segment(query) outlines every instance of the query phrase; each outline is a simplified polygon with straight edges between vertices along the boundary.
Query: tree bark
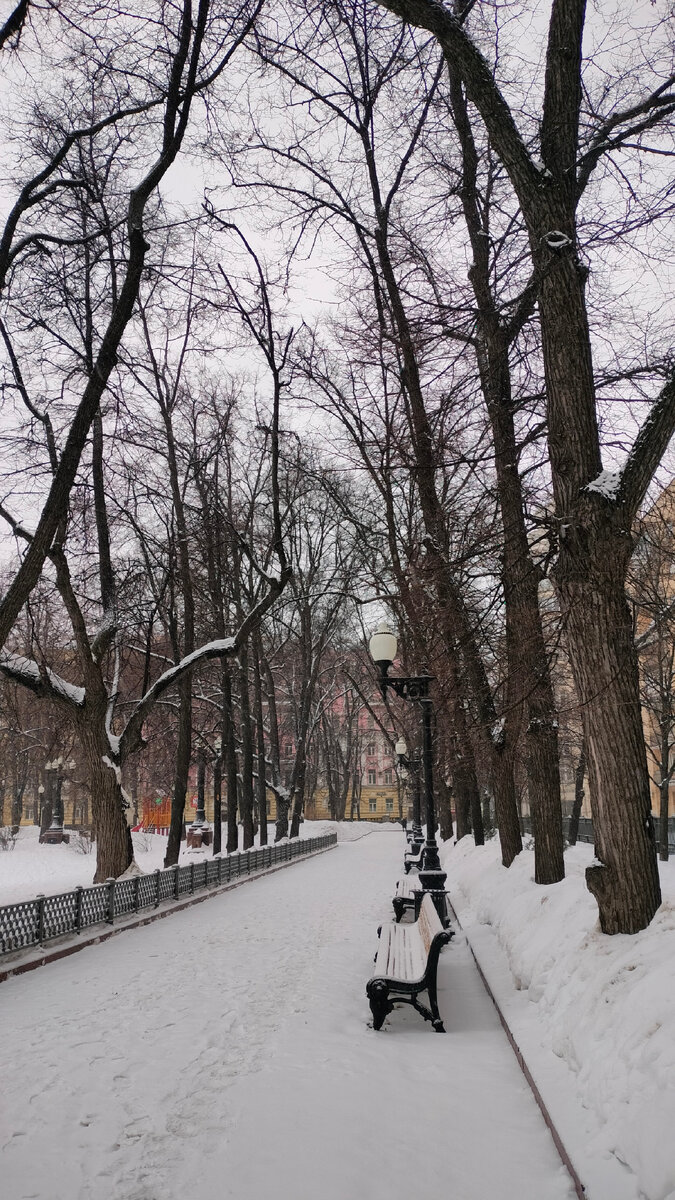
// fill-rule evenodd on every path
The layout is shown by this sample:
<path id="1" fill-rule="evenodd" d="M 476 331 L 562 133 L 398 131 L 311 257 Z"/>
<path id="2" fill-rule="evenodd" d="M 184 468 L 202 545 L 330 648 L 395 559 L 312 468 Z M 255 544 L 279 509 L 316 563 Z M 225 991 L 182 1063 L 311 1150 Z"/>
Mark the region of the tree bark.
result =
<path id="1" fill-rule="evenodd" d="M 599 904 L 601 929 L 606 933 L 634 933 L 648 925 L 660 903 L 660 891 L 635 650 L 631 616 L 622 587 L 632 542 L 618 515 L 617 528 L 607 537 L 607 515 L 598 508 L 607 501 L 589 496 L 583 541 L 577 536 L 568 549 L 562 548 L 555 576 L 566 616 L 572 669 L 581 709 L 587 753 L 596 856 L 601 863 L 586 869 L 587 884 Z M 598 509 L 598 521 L 593 521 L 594 509 Z"/>
<path id="2" fill-rule="evenodd" d="M 582 738 L 582 743 L 579 760 L 575 772 L 575 791 L 573 805 L 568 828 L 568 844 L 572 846 L 577 844 L 579 825 L 584 797 L 584 780 L 586 769 L 586 753 L 585 744 Z"/>
<path id="3" fill-rule="evenodd" d="M 126 816 L 126 803 L 111 754 L 105 723 L 106 697 L 102 695 L 96 705 L 92 704 L 88 712 L 75 720 L 82 754 L 86 763 L 92 798 L 92 817 L 97 847 L 97 861 L 94 882 L 99 883 L 111 878 L 117 878 L 124 873 L 133 861 L 133 847 L 130 830 Z"/>
<path id="4" fill-rule="evenodd" d="M 239 663 L 239 680 L 240 736 L 242 751 L 241 757 L 240 796 L 240 812 L 242 823 L 242 843 L 245 851 L 254 845 L 254 827 L 253 808 L 254 800 L 253 777 L 253 744 L 249 692 L 248 651 L 246 645 L 240 650 Z"/>
<path id="5" fill-rule="evenodd" d="M 667 862 L 669 858 L 668 827 L 670 780 L 671 773 L 670 762 L 671 749 L 670 742 L 672 723 L 669 704 L 661 721 L 661 747 L 660 754 L 661 762 L 659 791 L 660 795 L 659 824 L 659 857 L 661 861 Z"/>
<path id="6" fill-rule="evenodd" d="M 256 730 L 257 768 L 256 793 L 258 806 L 259 822 L 259 846 L 267 845 L 268 838 L 267 819 L 266 753 L 265 748 L 264 719 L 262 697 L 261 662 L 259 631 L 255 632 L 252 641 L 254 683 L 254 695 Z"/>
<path id="7" fill-rule="evenodd" d="M 229 664 L 223 663 L 222 682 L 223 706 L 222 711 L 223 747 L 227 784 L 227 840 L 226 847 L 228 854 L 238 850 L 238 777 L 231 676 Z"/>

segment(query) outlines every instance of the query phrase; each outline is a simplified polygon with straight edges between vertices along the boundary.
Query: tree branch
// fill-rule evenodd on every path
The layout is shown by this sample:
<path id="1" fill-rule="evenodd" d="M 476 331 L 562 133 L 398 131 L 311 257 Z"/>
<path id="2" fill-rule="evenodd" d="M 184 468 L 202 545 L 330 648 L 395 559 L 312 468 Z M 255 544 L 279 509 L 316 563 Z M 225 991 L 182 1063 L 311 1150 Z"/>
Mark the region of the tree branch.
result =
<path id="1" fill-rule="evenodd" d="M 638 434 L 621 475 L 617 496 L 617 500 L 624 505 L 630 521 L 634 518 L 650 484 L 652 478 L 675 431 L 675 370 L 658 397 Z"/>
<path id="2" fill-rule="evenodd" d="M 30 690 L 39 697 L 55 701 L 70 708 L 83 707 L 85 700 L 85 690 L 70 683 L 47 668 L 41 670 L 39 665 L 34 661 L 7 651 L 3 650 L 0 653 L 0 672 L 9 678 Z"/>
<path id="3" fill-rule="evenodd" d="M 129 718 L 120 740 L 120 752 L 122 759 L 141 746 L 141 734 L 144 721 L 161 695 L 180 681 L 184 675 L 208 661 L 235 657 L 249 634 L 271 607 L 283 590 L 291 576 L 291 569 L 285 565 L 279 578 L 274 580 L 270 589 L 244 620 L 234 637 L 220 639 L 206 644 L 187 656 L 160 676 L 136 705 Z"/>

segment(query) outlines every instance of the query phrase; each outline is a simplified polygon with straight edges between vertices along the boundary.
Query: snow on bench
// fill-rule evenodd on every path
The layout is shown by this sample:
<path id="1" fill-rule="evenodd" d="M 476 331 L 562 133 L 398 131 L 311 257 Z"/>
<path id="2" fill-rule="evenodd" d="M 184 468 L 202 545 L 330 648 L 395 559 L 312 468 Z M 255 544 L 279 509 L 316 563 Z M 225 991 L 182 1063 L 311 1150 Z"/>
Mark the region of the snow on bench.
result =
<path id="1" fill-rule="evenodd" d="M 375 961 L 375 970 L 365 989 L 373 1017 L 373 1028 L 378 1031 L 396 1003 L 410 1003 L 439 1032 L 445 1032 L 438 1008 L 436 979 L 439 954 L 442 948 L 454 934 L 444 929 L 430 894 L 425 893 L 422 898 L 419 915 L 415 923 L 406 925 L 395 923 L 383 926 L 379 932 L 379 943 Z M 423 991 L 428 994 L 429 1008 L 419 1002 L 418 997 Z"/>

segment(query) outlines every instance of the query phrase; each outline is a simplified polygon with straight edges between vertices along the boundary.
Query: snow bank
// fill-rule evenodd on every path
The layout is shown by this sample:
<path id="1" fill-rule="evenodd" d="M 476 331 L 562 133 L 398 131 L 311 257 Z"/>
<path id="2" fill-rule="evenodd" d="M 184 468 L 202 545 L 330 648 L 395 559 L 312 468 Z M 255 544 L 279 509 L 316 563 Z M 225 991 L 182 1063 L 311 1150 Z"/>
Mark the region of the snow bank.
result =
<path id="1" fill-rule="evenodd" d="M 527 994 L 544 1048 L 564 1061 L 572 1075 L 577 1098 L 593 1113 L 602 1132 L 603 1149 L 631 1168 L 647 1200 L 675 1200 L 675 1155 L 672 1138 L 675 1113 L 675 866 L 661 864 L 663 903 L 649 928 L 636 935 L 608 937 L 599 931 L 596 905 L 585 886 L 584 871 L 594 855 L 591 846 L 577 846 L 566 851 L 567 878 L 558 885 L 543 887 L 533 882 L 533 852 L 524 850 L 508 871 L 501 866 L 496 841 L 477 849 L 468 837 L 454 847 L 446 843 L 444 858 L 452 900 L 470 936 L 471 921 L 491 927 L 506 955 L 515 988 Z"/>

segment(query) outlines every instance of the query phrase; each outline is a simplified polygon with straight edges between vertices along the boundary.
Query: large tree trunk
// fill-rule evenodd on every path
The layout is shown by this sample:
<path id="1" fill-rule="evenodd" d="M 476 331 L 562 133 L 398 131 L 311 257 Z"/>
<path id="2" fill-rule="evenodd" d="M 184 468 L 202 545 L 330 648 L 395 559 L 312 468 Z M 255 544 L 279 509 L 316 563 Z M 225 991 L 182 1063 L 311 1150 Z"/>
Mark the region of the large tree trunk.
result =
<path id="1" fill-rule="evenodd" d="M 474 751 L 467 724 L 463 700 L 454 664 L 450 664 L 452 678 L 449 716 L 452 724 L 453 732 L 451 740 L 451 766 L 456 814 L 456 836 L 458 840 L 473 831 L 475 845 L 484 845 L 484 832 L 479 789 L 476 772 Z"/>
<path id="2" fill-rule="evenodd" d="M 670 779 L 670 738 L 672 723 L 668 704 L 661 720 L 660 780 L 659 791 L 660 797 L 659 820 L 659 857 L 661 861 L 669 861 L 668 826 Z"/>
<path id="3" fill-rule="evenodd" d="M 587 884 L 599 904 L 601 929 L 606 933 L 634 933 L 648 925 L 661 901 L 646 753 L 639 695 L 638 671 L 630 611 L 624 595 L 624 579 L 631 539 L 622 527 L 607 537 L 607 518 L 598 507 L 606 502 L 599 499 L 587 506 L 586 536 L 561 551 L 555 574 L 568 633 L 570 656 L 584 726 L 596 855 L 600 863 L 586 869 Z M 597 509 L 598 521 L 592 521 L 592 509 Z"/>
<path id="4" fill-rule="evenodd" d="M 440 836 L 441 840 L 446 841 L 452 838 L 453 834 L 453 829 L 451 803 L 451 797 L 450 792 L 444 780 L 440 777 L 437 784 L 438 806 L 438 814 L 440 829 Z"/>
<path id="5" fill-rule="evenodd" d="M 249 695 L 248 664 L 248 652 L 245 645 L 240 652 L 239 686 L 240 690 L 240 735 L 242 750 L 241 763 L 240 810 L 243 829 L 242 845 L 245 851 L 254 845 L 254 825 L 253 810 L 254 800 L 253 777 L 253 744 Z"/>
<path id="6" fill-rule="evenodd" d="M 522 839 L 518 811 L 513 763 L 512 758 L 506 749 L 496 748 L 492 756 L 491 775 L 494 791 L 496 825 L 498 829 L 501 849 L 502 864 L 506 867 L 510 867 L 515 857 L 522 851 Z"/>
<path id="7" fill-rule="evenodd" d="M 268 838 L 267 821 L 266 753 L 265 748 L 264 719 L 262 697 L 261 662 L 259 639 L 259 631 L 255 631 L 252 641 L 254 681 L 254 694 L 256 733 L 257 767 L 256 794 L 258 808 L 259 830 L 259 846 L 267 845 Z"/>
<path id="8" fill-rule="evenodd" d="M 101 712 L 97 714 L 91 712 L 76 722 L 81 749 L 85 762 L 92 795 L 92 815 L 97 847 L 97 861 L 94 882 L 99 883 L 111 878 L 117 878 L 125 872 L 133 861 L 133 846 L 126 814 L 126 802 L 118 779 L 119 773 L 111 758 L 111 751 L 105 727 L 105 708 L 101 704 Z"/>
<path id="9" fill-rule="evenodd" d="M 575 791 L 573 804 L 568 827 L 568 842 L 570 846 L 576 845 L 578 838 L 579 823 L 584 799 L 584 780 L 586 769 L 586 754 L 585 743 L 582 738 L 582 743 L 579 760 L 575 772 Z"/>
<path id="10" fill-rule="evenodd" d="M 228 854 L 238 850 L 238 778 L 231 676 L 229 665 L 224 662 L 222 673 L 222 691 L 223 695 L 222 726 L 223 750 L 227 783 L 227 840 L 226 847 Z"/>
<path id="11" fill-rule="evenodd" d="M 295 786 L 293 792 L 293 802 L 289 837 L 294 838 L 299 837 L 300 825 L 304 803 L 306 772 L 306 753 L 303 741 L 301 749 L 299 746 L 297 753 L 301 754 L 300 760 L 296 774 Z"/>
<path id="12" fill-rule="evenodd" d="M 192 687 L 191 674 L 189 673 L 179 682 L 179 704 L 178 737 L 171 807 L 170 829 L 164 861 L 164 867 L 168 868 L 178 863 L 184 825 L 186 796 L 189 778 L 192 732 Z"/>
<path id="13" fill-rule="evenodd" d="M 215 760 L 213 770 L 213 811 L 214 815 L 213 820 L 214 827 L 213 838 L 213 856 L 221 854 L 222 844 L 222 756 L 219 752 Z"/>

